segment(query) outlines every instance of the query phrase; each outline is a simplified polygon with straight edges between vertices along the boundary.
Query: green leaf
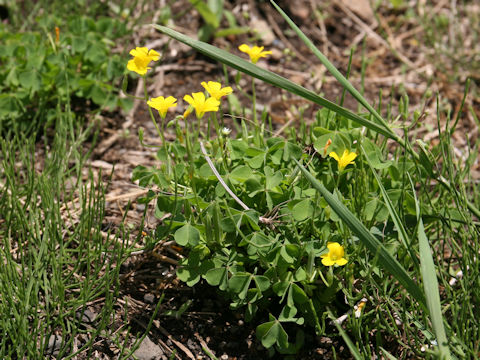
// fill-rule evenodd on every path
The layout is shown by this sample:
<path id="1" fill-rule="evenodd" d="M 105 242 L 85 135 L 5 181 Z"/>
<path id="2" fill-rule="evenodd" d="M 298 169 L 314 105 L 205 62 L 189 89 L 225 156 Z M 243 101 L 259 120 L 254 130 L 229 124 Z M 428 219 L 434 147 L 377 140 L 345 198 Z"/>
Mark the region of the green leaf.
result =
<path id="1" fill-rule="evenodd" d="M 285 296 L 286 292 L 289 288 L 290 282 L 286 281 L 279 281 L 272 286 L 273 291 L 279 296 L 282 298 Z"/>
<path id="2" fill-rule="evenodd" d="M 40 87 L 41 80 L 36 70 L 32 69 L 30 70 L 24 71 L 19 74 L 18 77 L 20 83 L 24 88 L 31 89 L 35 91 L 39 89 Z"/>
<path id="3" fill-rule="evenodd" d="M 306 279 L 307 277 L 307 275 L 305 269 L 303 267 L 299 267 L 296 271 L 294 277 L 295 281 L 300 282 Z"/>
<path id="4" fill-rule="evenodd" d="M 241 299 L 245 299 L 248 290 L 252 279 L 252 274 L 246 273 L 237 273 L 230 278 L 228 282 L 228 286 L 230 290 L 236 294 Z"/>
<path id="5" fill-rule="evenodd" d="M 84 55 L 85 59 L 91 62 L 96 65 L 99 65 L 103 63 L 107 60 L 107 57 L 105 51 L 105 46 L 98 43 L 94 43 L 89 45 L 88 49 L 85 53 Z"/>
<path id="6" fill-rule="evenodd" d="M 185 246 L 188 244 L 193 247 L 200 243 L 200 234 L 198 230 L 193 226 L 189 224 L 187 224 L 177 230 L 174 235 L 174 238 L 177 244 L 181 246 Z"/>
<path id="7" fill-rule="evenodd" d="M 292 244 L 289 244 L 281 246 L 280 250 L 280 254 L 282 258 L 286 263 L 291 264 L 295 263 L 298 257 L 300 251 L 298 245 Z"/>
<path id="8" fill-rule="evenodd" d="M 323 157 L 327 157 L 331 151 L 341 155 L 345 149 L 351 150 L 350 142 L 347 137 L 343 134 L 339 132 L 334 132 L 319 136 L 314 142 L 314 147 L 317 152 Z M 327 146 L 329 140 L 332 142 Z"/>
<path id="9" fill-rule="evenodd" d="M 286 142 L 284 147 L 283 160 L 286 161 L 290 160 L 290 158 L 295 158 L 293 159 L 299 160 L 301 157 L 303 153 L 303 149 L 299 146 L 296 144 L 290 142 Z"/>
<path id="10" fill-rule="evenodd" d="M 440 359 L 451 359 L 451 355 L 449 350 L 447 337 L 444 326 L 440 299 L 438 282 L 431 250 L 425 233 L 422 219 L 419 217 L 418 231 L 420 258 L 420 266 L 426 298 L 427 304 L 440 352 Z"/>
<path id="11" fill-rule="evenodd" d="M 240 182 L 244 182 L 249 179 L 252 175 L 252 170 L 247 166 L 243 165 L 235 168 L 229 175 L 229 177 Z"/>
<path id="12" fill-rule="evenodd" d="M 280 170 L 273 172 L 273 171 L 270 167 L 266 166 L 264 169 L 264 171 L 266 179 L 266 189 L 268 190 L 272 190 L 279 185 L 280 185 L 283 179 L 283 175 Z"/>
<path id="13" fill-rule="evenodd" d="M 0 118 L 7 117 L 16 117 L 22 110 L 22 106 L 20 102 L 16 97 L 9 94 L 0 94 Z"/>
<path id="14" fill-rule="evenodd" d="M 274 243 L 275 241 L 274 239 L 263 234 L 259 232 L 255 232 L 250 239 L 248 246 L 247 251 L 249 255 L 260 254 L 265 255 Z"/>
<path id="15" fill-rule="evenodd" d="M 364 217 L 366 221 L 370 221 L 372 220 L 374 215 L 375 215 L 375 211 L 377 207 L 378 203 L 378 199 L 374 198 L 366 203 L 363 212 L 364 210 Z"/>
<path id="16" fill-rule="evenodd" d="M 426 298 L 427 305 L 430 315 L 433 328 L 439 348 L 439 358 L 444 359 L 450 359 L 452 358 L 449 350 L 447 337 L 444 326 L 438 283 L 434 261 L 428 239 L 425 233 L 423 222 L 420 212 L 420 206 L 415 194 L 415 188 L 411 177 L 409 176 L 410 183 L 415 197 L 416 212 L 418 225 L 417 232 L 419 241 L 420 263 L 420 267 Z"/>
<path id="17" fill-rule="evenodd" d="M 265 348 L 269 348 L 276 344 L 281 348 L 285 348 L 288 347 L 288 336 L 281 324 L 281 323 L 272 316 L 275 320 L 262 324 L 257 327 L 256 332 L 257 337 L 261 340 L 262 344 Z"/>
<path id="18" fill-rule="evenodd" d="M 304 199 L 294 205 L 291 211 L 293 216 L 296 221 L 302 221 L 306 219 L 311 216 L 312 216 L 313 212 L 313 208 L 309 199 Z"/>
<path id="19" fill-rule="evenodd" d="M 302 288 L 297 285 L 298 284 L 293 283 L 291 287 L 292 296 L 295 303 L 300 305 L 306 303 L 309 299 L 308 297 Z"/>
<path id="20" fill-rule="evenodd" d="M 189 268 L 183 267 L 179 267 L 181 268 L 178 268 L 176 273 L 178 278 L 189 286 L 192 286 L 196 284 L 200 280 L 200 276 L 199 272 Z"/>
<path id="21" fill-rule="evenodd" d="M 265 154 L 261 154 L 253 157 L 254 158 L 245 159 L 245 161 L 250 167 L 254 169 L 258 169 L 263 165 L 265 157 Z"/>
<path id="22" fill-rule="evenodd" d="M 282 309 L 282 310 L 279 316 L 279 321 L 286 321 L 294 319 L 294 318 L 298 311 L 295 307 L 291 307 L 287 305 Z"/>
<path id="23" fill-rule="evenodd" d="M 83 37 L 79 36 L 73 36 L 72 39 L 72 49 L 74 53 L 80 53 L 84 52 L 87 48 L 88 42 L 87 44 L 87 40 Z"/>
<path id="24" fill-rule="evenodd" d="M 270 286 L 271 284 L 270 280 L 268 277 L 261 275 L 256 275 L 254 278 L 254 280 L 258 289 L 262 292 L 266 291 Z"/>
<path id="25" fill-rule="evenodd" d="M 210 285 L 215 286 L 219 286 L 220 290 L 226 290 L 227 288 L 228 274 L 228 270 L 224 267 L 220 267 L 222 268 L 217 268 L 211 269 L 206 273 L 204 277 L 209 284 Z"/>
<path id="26" fill-rule="evenodd" d="M 98 84 L 94 84 L 91 90 L 90 95 L 91 98 L 94 103 L 101 106 L 104 105 L 107 99 L 108 95 Z"/>
<path id="27" fill-rule="evenodd" d="M 368 139 L 362 139 L 362 144 L 364 151 L 366 155 L 369 159 L 371 166 L 375 169 L 384 169 L 390 167 L 393 163 L 393 161 L 384 161 L 382 155 L 378 146 Z"/>
<path id="28" fill-rule="evenodd" d="M 239 35 L 248 33 L 251 29 L 248 27 L 228 27 L 230 28 L 218 30 L 214 34 L 215 38 L 231 36 L 232 35 Z"/>
<path id="29" fill-rule="evenodd" d="M 297 318 L 295 318 L 295 314 L 296 315 L 298 311 L 295 307 L 290 307 L 292 306 L 285 305 L 280 314 L 278 320 L 281 322 L 293 322 L 299 325 L 303 325 L 304 323 L 304 319 L 303 317 Z"/>

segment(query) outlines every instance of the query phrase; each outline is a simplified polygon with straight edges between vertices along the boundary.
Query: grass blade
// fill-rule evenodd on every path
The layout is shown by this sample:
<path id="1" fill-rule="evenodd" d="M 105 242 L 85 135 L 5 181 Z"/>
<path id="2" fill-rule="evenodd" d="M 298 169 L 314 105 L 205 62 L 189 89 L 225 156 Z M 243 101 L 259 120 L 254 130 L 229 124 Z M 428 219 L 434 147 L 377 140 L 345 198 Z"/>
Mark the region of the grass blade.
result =
<path id="1" fill-rule="evenodd" d="M 209 44 L 191 38 L 167 27 L 159 25 L 152 25 L 159 31 L 177 40 L 190 46 L 203 54 L 253 77 L 257 78 L 265 82 L 286 90 L 291 93 L 295 94 L 313 102 L 318 105 L 325 107 L 338 114 L 360 125 L 368 128 L 387 137 L 398 141 L 398 137 L 392 130 L 360 116 L 326 99 L 319 96 L 313 92 L 283 77 L 268 70 L 259 67 L 237 56 Z"/>
<path id="2" fill-rule="evenodd" d="M 381 350 L 384 356 L 389 360 L 397 360 L 397 358 L 395 357 L 382 347 L 380 347 Z"/>
<path id="3" fill-rule="evenodd" d="M 436 275 L 435 267 L 431 251 L 426 234 L 425 233 L 422 219 L 420 217 L 417 231 L 418 233 L 420 256 L 420 266 L 426 296 L 427 306 L 429 310 L 433 328 L 440 351 L 440 358 L 445 359 L 451 359 L 451 357 L 446 336 L 441 308 L 440 297 L 438 289 L 438 281 Z"/>
<path id="4" fill-rule="evenodd" d="M 330 309 L 327 306 L 328 312 L 329 314 L 338 331 L 342 337 L 350 351 L 354 359 L 358 360 L 362 360 L 365 358 L 361 356 L 361 355 L 358 349 L 357 349 L 348 335 L 342 327 L 336 320 L 335 322 L 335 317 Z"/>
<path id="5" fill-rule="evenodd" d="M 378 255 L 378 260 L 380 265 L 397 279 L 421 306 L 426 310 L 427 308 L 424 294 L 421 289 L 411 278 L 407 272 L 399 262 L 391 255 L 380 241 L 375 238 L 350 210 L 344 205 L 331 193 L 306 169 L 300 164 L 297 160 L 293 159 L 304 175 L 310 182 L 315 189 L 320 193 L 335 212 L 342 220 L 362 242 L 366 247 L 370 251 L 375 255 Z"/>
<path id="6" fill-rule="evenodd" d="M 317 49 L 313 43 L 288 16 L 275 2 L 271 0 L 271 2 L 276 9 L 304 43 L 322 63 L 327 69 L 355 99 L 367 109 L 375 118 L 378 122 L 387 129 L 390 130 L 390 127 L 386 121 L 380 115 L 355 88 L 325 56 Z M 400 140 L 395 138 L 396 141 Z"/>
<path id="7" fill-rule="evenodd" d="M 421 274 L 423 281 L 427 304 L 433 328 L 439 348 L 440 354 L 440 358 L 445 359 L 452 359 L 447 343 L 448 344 L 443 321 L 437 276 L 431 250 L 428 239 L 425 233 L 424 227 L 420 212 L 420 207 L 414 189 L 414 185 L 410 175 L 409 177 L 410 183 L 413 190 L 418 226 L 417 232 L 419 241 L 420 265 Z"/>
<path id="8" fill-rule="evenodd" d="M 394 207 L 392 202 L 382 183 L 380 178 L 373 167 L 367 154 L 363 147 L 361 147 L 364 156 L 377 182 L 385 202 L 385 204 L 388 210 L 397 230 L 399 238 L 404 246 L 409 252 L 412 260 L 417 268 L 418 270 L 418 263 L 416 255 L 412 251 L 409 238 L 405 228 L 402 223 L 400 218 Z"/>

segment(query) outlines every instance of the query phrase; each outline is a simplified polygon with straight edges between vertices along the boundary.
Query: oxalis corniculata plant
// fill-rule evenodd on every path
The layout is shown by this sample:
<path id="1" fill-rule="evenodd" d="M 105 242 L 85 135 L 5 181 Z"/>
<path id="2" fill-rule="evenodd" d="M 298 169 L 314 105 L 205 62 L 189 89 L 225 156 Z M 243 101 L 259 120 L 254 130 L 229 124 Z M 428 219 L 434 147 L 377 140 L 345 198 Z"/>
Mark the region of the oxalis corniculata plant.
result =
<path id="1" fill-rule="evenodd" d="M 425 229 L 434 217 L 417 196 L 418 183 L 425 188 L 432 178 L 453 197 L 459 195 L 451 179 L 447 179 L 423 143 L 398 135 L 389 124 L 324 56 L 276 4 L 272 2 L 291 27 L 341 84 L 369 113 L 358 115 L 286 79 L 256 65 L 258 58 L 269 56 L 269 51 L 257 46 L 240 45 L 239 49 L 249 55 L 250 62 L 208 44 L 195 40 L 163 26 L 153 25 L 157 30 L 207 55 L 252 77 L 252 122 L 244 118 L 236 137 L 223 125 L 222 100 L 234 90 L 210 79 L 201 83 L 205 91 L 185 95 L 183 99 L 189 105 L 184 114 L 167 121 L 168 109 L 177 106 L 177 100 L 168 94 L 155 98 L 145 95 L 152 120 L 163 143 L 158 152 L 159 168 L 136 167 L 133 177 L 142 186 L 157 186 L 159 191 L 151 191 L 145 202 L 156 200 L 156 215 L 163 220 L 154 236 L 160 241 L 172 235 L 178 245 L 188 248 L 188 257 L 182 260 L 176 275 L 191 287 L 203 279 L 231 299 L 231 309 L 243 309 L 246 321 L 255 321 L 257 337 L 268 350 L 293 355 L 302 348 L 306 330 L 322 335 L 336 329 L 355 358 L 371 357 L 375 354 L 394 359 L 381 336 L 397 337 L 404 357 L 428 354 L 444 358 L 464 357 L 475 353 L 442 314 L 447 310 L 441 304 L 435 263 Z M 307 127 L 303 122 L 284 137 L 272 133 L 264 115 L 257 119 L 254 77 L 321 105 L 313 125 Z M 153 49 L 136 48 L 129 53 L 133 56 L 127 67 L 144 78 L 145 90 L 149 65 L 161 56 Z M 471 221 L 480 215 L 477 206 L 464 195 L 459 205 L 465 224 L 475 226 Z M 385 160 L 386 138 L 395 141 L 399 146 L 391 160 Z M 176 141 L 166 143 L 164 135 L 165 127 L 175 127 Z M 160 126 L 151 108 L 158 110 L 161 121 Z M 376 333 L 374 346 L 369 337 Z M 198 91 L 198 84 L 191 84 Z"/>

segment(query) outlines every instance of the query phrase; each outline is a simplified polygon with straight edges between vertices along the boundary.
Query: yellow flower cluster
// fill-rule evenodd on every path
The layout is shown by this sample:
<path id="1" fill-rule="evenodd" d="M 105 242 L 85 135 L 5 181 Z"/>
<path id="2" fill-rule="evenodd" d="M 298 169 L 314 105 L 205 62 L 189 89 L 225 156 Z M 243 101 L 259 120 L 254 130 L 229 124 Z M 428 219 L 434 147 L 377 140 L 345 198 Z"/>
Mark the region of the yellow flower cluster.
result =
<path id="1" fill-rule="evenodd" d="M 206 98 L 204 93 L 200 92 L 192 93 L 192 95 L 186 95 L 182 98 L 191 105 L 185 112 L 183 116 L 186 117 L 195 109 L 196 115 L 199 120 L 204 116 L 205 112 L 214 112 L 218 111 L 220 104 L 220 99 L 224 96 L 231 94 L 233 91 L 231 87 L 222 88 L 220 83 L 211 81 L 207 82 L 209 83 L 203 82 L 201 84 L 211 97 Z"/>
<path id="2" fill-rule="evenodd" d="M 219 108 L 221 98 L 228 95 L 233 91 L 231 87 L 222 87 L 221 83 L 212 81 L 200 83 L 209 95 L 207 98 L 203 92 L 195 92 L 190 95 L 186 95 L 182 98 L 190 105 L 183 115 L 185 119 L 194 109 L 198 120 L 202 118 L 206 112 L 216 112 Z M 144 76 L 150 68 L 148 66 L 150 62 L 159 60 L 160 56 L 155 50 L 150 50 L 145 47 L 138 47 L 129 52 L 134 58 L 128 62 L 127 69 Z M 345 259 L 344 247 L 335 241 L 327 243 L 328 253 L 321 255 L 323 265 L 328 266 L 345 266 L 349 260 Z M 168 109 L 177 106 L 177 99 L 172 96 L 165 97 L 160 96 L 149 100 L 148 99 L 147 104 L 158 111 L 163 120 L 166 116 Z M 256 64 L 259 59 L 273 53 L 270 51 L 263 51 L 264 48 L 256 46 L 251 47 L 243 43 L 239 48 L 239 50 L 248 54 L 252 63 Z M 353 164 L 357 154 L 346 149 L 341 156 L 334 152 L 330 152 L 329 156 L 335 159 L 338 163 L 338 167 L 340 171 L 344 170 L 349 164 Z M 329 139 L 324 148 L 324 155 L 326 155 L 328 147 L 333 142 Z"/>
<path id="3" fill-rule="evenodd" d="M 223 87 L 219 82 L 209 81 L 200 83 L 211 97 L 206 98 L 204 93 L 200 92 L 192 93 L 192 95 L 185 95 L 183 99 L 190 105 L 183 115 L 186 118 L 194 109 L 198 120 L 202 118 L 206 112 L 216 112 L 219 108 L 221 98 L 234 92 L 231 87 Z M 137 47 L 129 52 L 134 58 L 129 61 L 127 65 L 127 69 L 144 76 L 150 68 L 148 66 L 150 62 L 159 60 L 160 56 L 156 51 L 145 47 Z M 147 104 L 158 111 L 162 119 L 164 119 L 169 108 L 177 107 L 177 99 L 172 96 L 165 97 L 161 96 L 147 100 Z"/>

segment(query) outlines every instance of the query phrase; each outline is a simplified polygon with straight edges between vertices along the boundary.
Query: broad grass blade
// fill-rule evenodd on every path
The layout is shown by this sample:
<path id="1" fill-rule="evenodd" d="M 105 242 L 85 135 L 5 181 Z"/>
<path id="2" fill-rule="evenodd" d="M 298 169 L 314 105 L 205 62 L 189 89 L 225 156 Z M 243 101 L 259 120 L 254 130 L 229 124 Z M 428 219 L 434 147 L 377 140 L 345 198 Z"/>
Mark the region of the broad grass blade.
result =
<path id="1" fill-rule="evenodd" d="M 425 233 L 422 219 L 420 217 L 418 225 L 418 234 L 420 254 L 420 267 L 426 296 L 427 306 L 429 310 L 433 328 L 440 351 L 440 359 L 451 359 L 451 355 L 447 344 L 448 344 L 445 330 L 443 322 L 438 284 L 433 258 L 426 234 Z"/>
<path id="2" fill-rule="evenodd" d="M 313 92 L 283 77 L 268 70 L 259 67 L 235 55 L 206 43 L 191 38 L 167 27 L 159 25 L 152 25 L 159 31 L 177 40 L 190 46 L 203 54 L 253 77 L 257 78 L 265 82 L 286 90 L 290 92 L 313 102 L 318 105 L 325 107 L 338 114 L 360 125 L 368 128 L 387 137 L 398 141 L 398 137 L 392 130 L 360 116 L 326 99 L 319 96 Z"/>
<path id="3" fill-rule="evenodd" d="M 433 328 L 439 348 L 441 359 L 452 359 L 449 349 L 446 334 L 444 326 L 437 277 L 431 249 L 425 232 L 423 223 L 420 212 L 420 207 L 414 189 L 414 185 L 410 175 L 409 177 L 410 183 L 413 190 L 415 202 L 417 219 L 418 224 L 417 233 L 419 241 L 420 265 L 421 274 L 423 281 L 424 289 L 426 296 L 427 305 L 432 323 Z"/>
<path id="4" fill-rule="evenodd" d="M 350 210 L 331 193 L 306 169 L 300 164 L 297 160 L 293 159 L 304 175 L 309 180 L 312 185 L 324 198 L 330 206 L 341 219 L 362 242 L 368 250 L 378 257 L 379 266 L 381 266 L 396 278 L 422 307 L 427 310 L 425 297 L 421 289 L 411 278 L 407 272 L 399 262 L 391 255 L 380 241 L 375 238 Z"/>

